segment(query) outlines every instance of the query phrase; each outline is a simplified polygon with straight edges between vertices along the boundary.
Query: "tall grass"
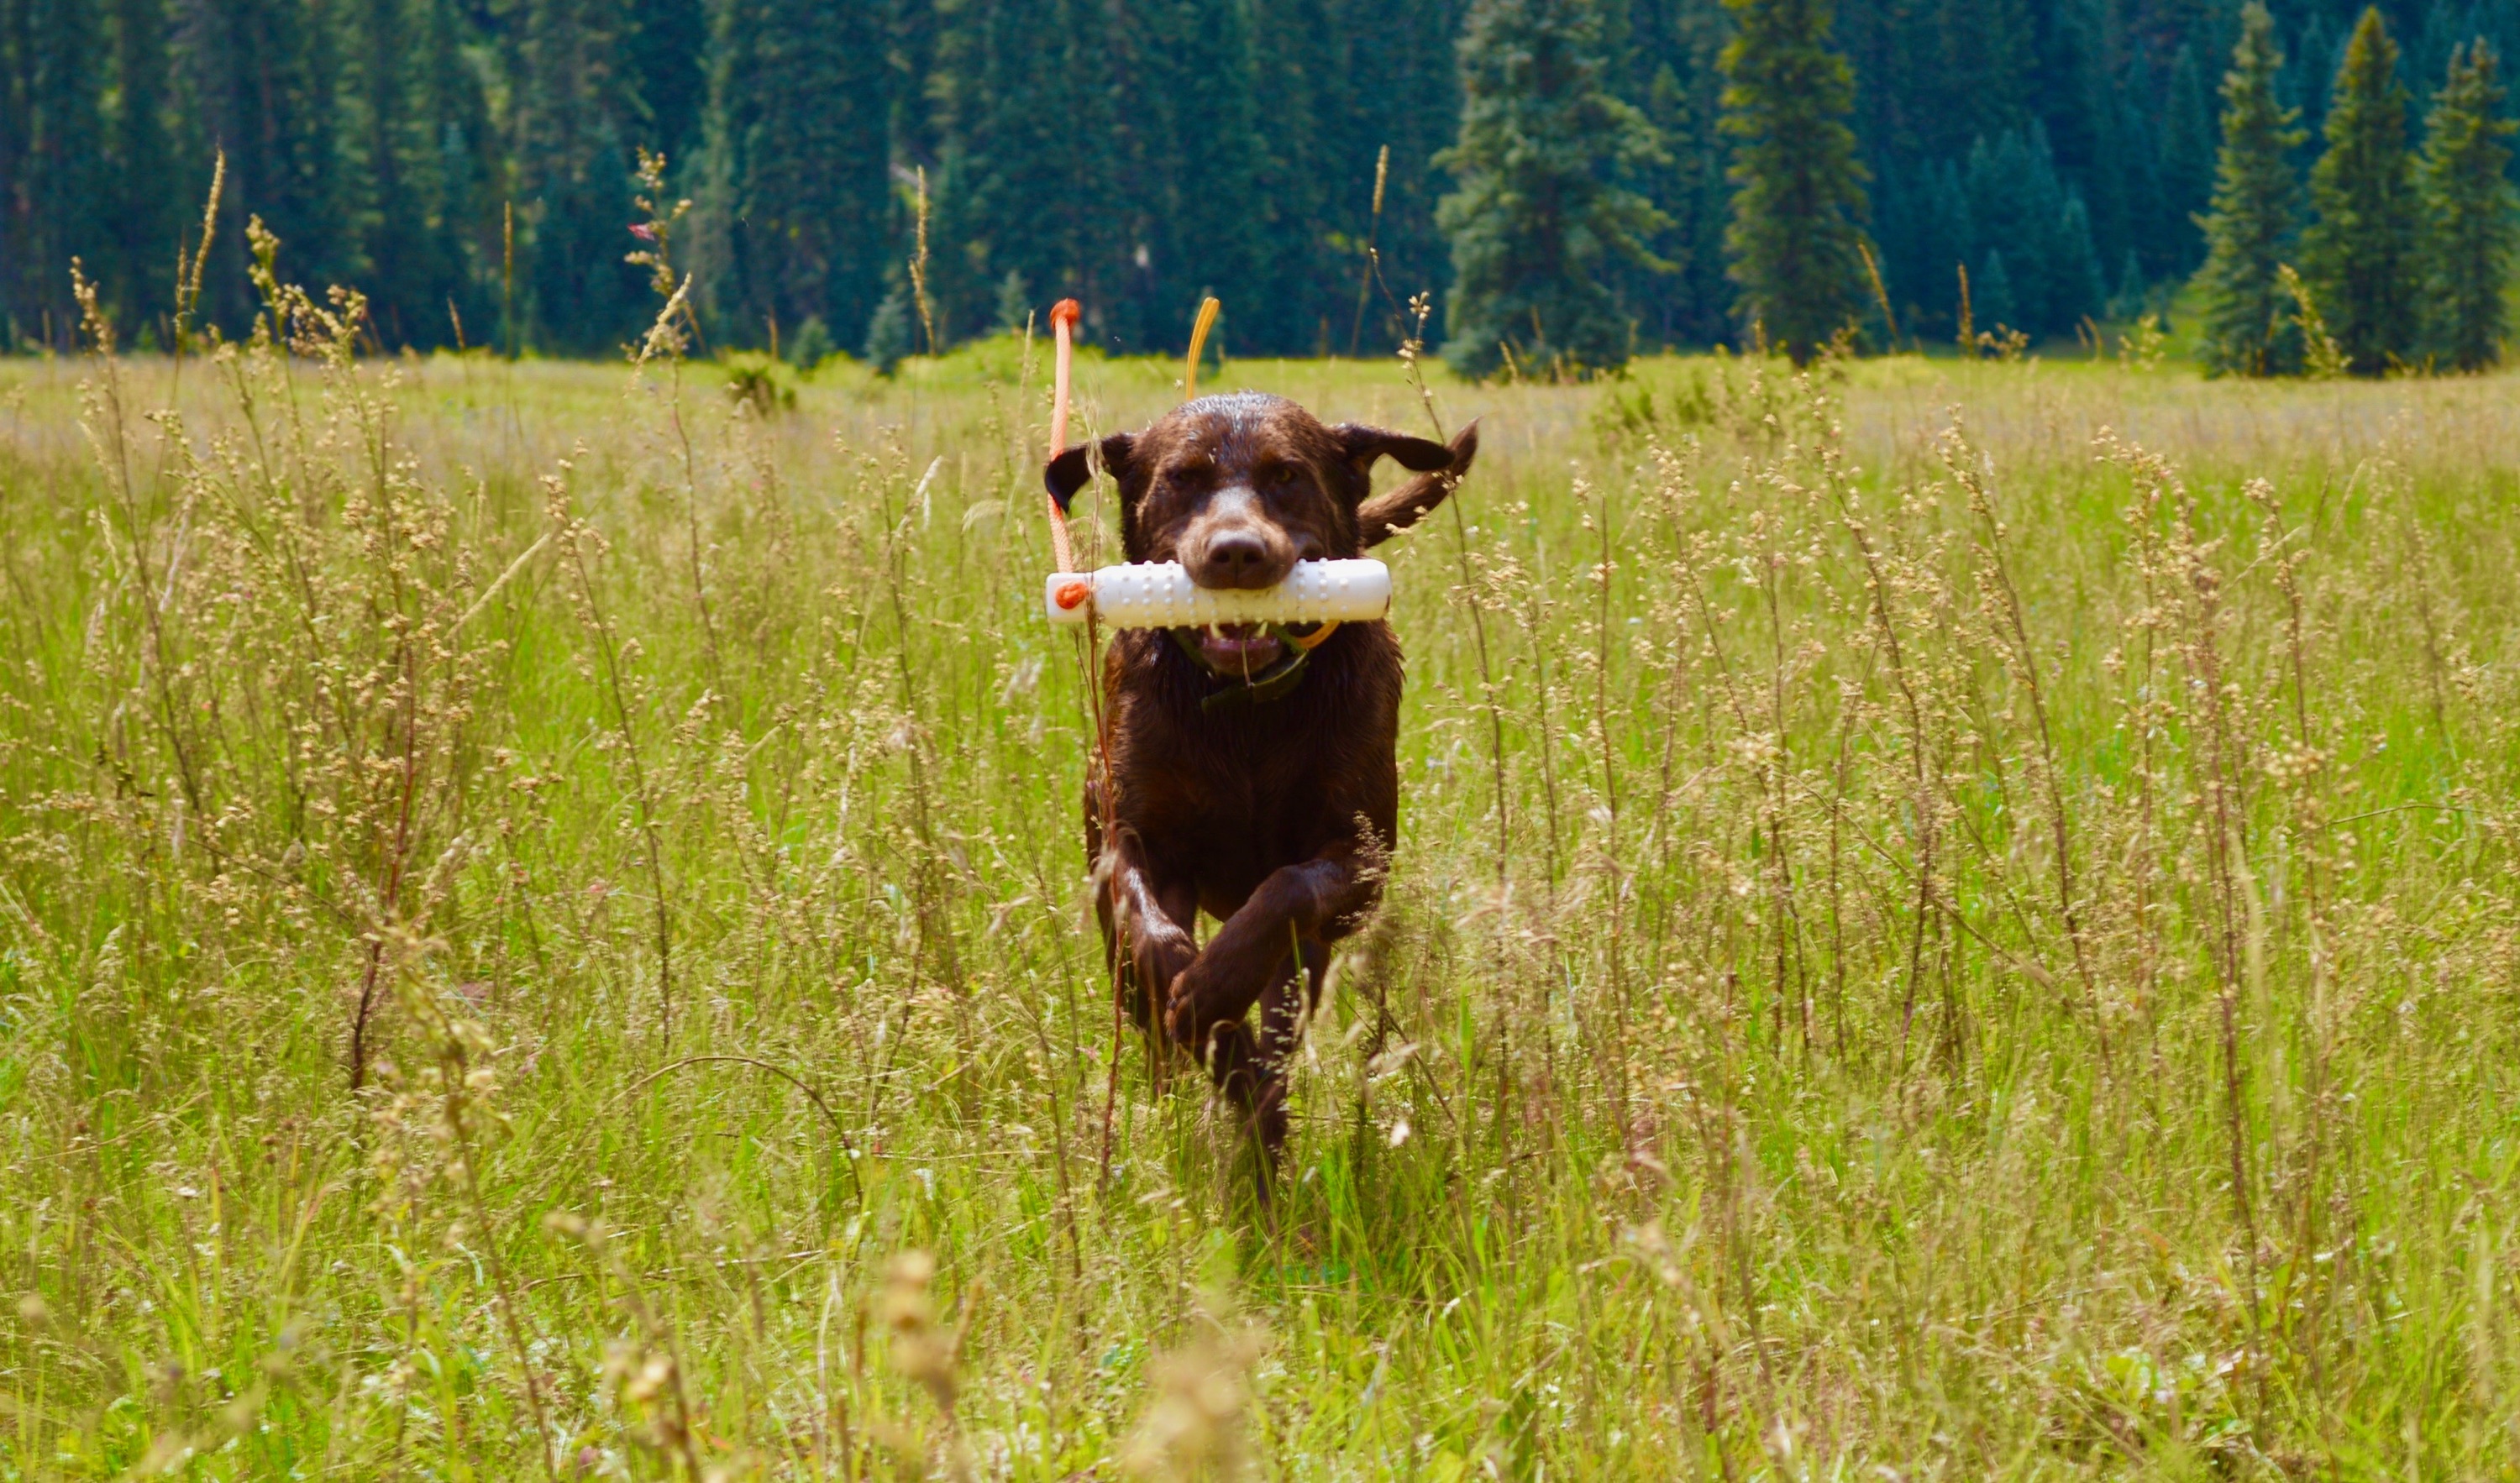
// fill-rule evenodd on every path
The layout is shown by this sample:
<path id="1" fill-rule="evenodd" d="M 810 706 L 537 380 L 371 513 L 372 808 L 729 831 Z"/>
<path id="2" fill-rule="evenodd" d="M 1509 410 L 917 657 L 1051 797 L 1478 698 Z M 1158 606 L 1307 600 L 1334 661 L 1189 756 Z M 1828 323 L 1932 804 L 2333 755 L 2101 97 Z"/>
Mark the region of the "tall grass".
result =
<path id="1" fill-rule="evenodd" d="M 1346 952 L 1296 1065 L 1282 1198 L 1256 1209 L 1231 1120 L 1112 1015 L 1084 894 L 1077 793 L 1092 734 L 1084 658 L 1038 620 L 1044 377 L 1013 341 L 776 401 L 720 398 L 705 372 L 356 358 L 357 301 L 285 289 L 264 259 L 262 330 L 197 361 L 0 365 L 7 664 L 0 674 L 0 1281 L 21 1295 L 0 1345 L 0 1476 L 1576 1476 L 2491 1475 L 2520 1465 L 2515 1062 L 2515 404 L 2511 382 L 2237 386 L 2102 365 L 1659 363 L 1608 389 L 1433 387 L 1441 420 L 1487 419 L 1460 515 L 1395 544 L 1399 629 L 1411 657 L 1403 835 L 1381 916 Z M 1239 363 L 1224 379 L 1397 427 L 1425 413 L 1396 369 Z M 1169 401 L 1168 366 L 1088 364 L 1093 430 L 1137 424 Z"/>

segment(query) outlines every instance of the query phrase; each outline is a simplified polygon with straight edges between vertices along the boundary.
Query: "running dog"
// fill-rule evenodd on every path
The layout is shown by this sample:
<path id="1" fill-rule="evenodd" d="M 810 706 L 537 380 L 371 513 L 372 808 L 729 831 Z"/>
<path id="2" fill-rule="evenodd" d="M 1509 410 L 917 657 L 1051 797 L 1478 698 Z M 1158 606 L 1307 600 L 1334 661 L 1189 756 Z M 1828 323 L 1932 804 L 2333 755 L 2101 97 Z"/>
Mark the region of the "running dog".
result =
<path id="1" fill-rule="evenodd" d="M 1116 998 L 1143 1029 L 1159 1022 L 1168 1039 L 1197 1057 L 1273 1156 L 1282 1146 L 1287 1125 L 1282 1065 L 1320 992 L 1331 946 L 1355 929 L 1377 903 L 1398 816 L 1397 732 L 1404 661 L 1388 624 L 1378 621 L 1308 626 L 1252 623 L 1117 633 L 1102 670 L 1108 786 L 1089 778 L 1083 810 L 1097 907 Z M 1354 558 L 1425 516 L 1460 484 L 1477 452 L 1475 424 L 1446 443 L 1357 425 L 1327 426 L 1284 398 L 1241 392 L 1194 399 L 1141 430 L 1063 449 L 1047 464 L 1046 484 L 1062 511 L 1099 469 L 1117 482 L 1122 542 L 1130 562 L 1178 562 L 1202 588 L 1262 590 L 1282 581 L 1299 560 Z M 1378 497 L 1371 492 L 1372 470 L 1386 455 L 1417 475 Z M 1203 946 L 1193 932 L 1202 910 L 1223 923 Z"/>

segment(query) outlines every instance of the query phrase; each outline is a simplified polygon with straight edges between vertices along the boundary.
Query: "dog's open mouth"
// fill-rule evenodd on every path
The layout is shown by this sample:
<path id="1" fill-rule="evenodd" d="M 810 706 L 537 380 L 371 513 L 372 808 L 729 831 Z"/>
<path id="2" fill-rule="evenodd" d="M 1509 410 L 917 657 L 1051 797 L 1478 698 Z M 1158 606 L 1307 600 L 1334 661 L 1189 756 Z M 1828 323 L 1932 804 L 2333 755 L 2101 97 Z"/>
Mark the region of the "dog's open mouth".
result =
<path id="1" fill-rule="evenodd" d="M 1277 661 L 1282 652 L 1282 645 L 1264 625 L 1254 622 L 1208 625 L 1199 631 L 1199 648 L 1208 664 L 1221 674 L 1258 673 Z"/>

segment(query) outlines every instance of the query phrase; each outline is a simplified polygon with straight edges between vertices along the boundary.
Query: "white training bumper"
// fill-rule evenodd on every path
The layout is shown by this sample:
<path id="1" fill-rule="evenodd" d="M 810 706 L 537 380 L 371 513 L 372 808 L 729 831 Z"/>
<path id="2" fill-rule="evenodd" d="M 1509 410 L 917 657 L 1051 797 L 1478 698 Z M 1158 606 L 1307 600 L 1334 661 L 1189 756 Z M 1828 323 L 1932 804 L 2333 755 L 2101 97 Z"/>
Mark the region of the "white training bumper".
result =
<path id="1" fill-rule="evenodd" d="M 1046 582 L 1046 611 L 1052 624 L 1082 625 L 1091 616 L 1106 625 L 1122 628 L 1198 627 L 1212 623 L 1371 621 L 1384 617 L 1390 606 L 1391 582 L 1388 566 L 1376 560 L 1300 561 L 1286 579 L 1273 589 L 1222 590 L 1197 587 L 1178 562 L 1110 565 L 1091 573 L 1053 573 Z"/>

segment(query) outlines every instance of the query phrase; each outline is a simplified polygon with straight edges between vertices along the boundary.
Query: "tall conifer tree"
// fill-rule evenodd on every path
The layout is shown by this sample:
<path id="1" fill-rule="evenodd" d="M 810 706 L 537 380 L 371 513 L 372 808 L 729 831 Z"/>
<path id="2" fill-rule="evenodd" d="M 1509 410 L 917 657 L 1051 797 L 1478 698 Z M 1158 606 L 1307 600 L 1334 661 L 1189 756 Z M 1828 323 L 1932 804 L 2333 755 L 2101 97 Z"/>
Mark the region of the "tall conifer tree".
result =
<path id="1" fill-rule="evenodd" d="M 1268 309 L 1233 293 L 1252 281 L 1257 262 L 1253 193 L 1260 163 L 1257 110 L 1252 91 L 1252 45 L 1244 0 L 1148 0 L 1130 7 L 1130 22 L 1119 29 L 1130 105 L 1118 116 L 1135 149 L 1133 186 L 1124 199 L 1135 209 L 1134 238 L 1146 255 L 1135 276 L 1142 343 L 1168 348 L 1185 344 L 1202 292 L 1225 293 L 1226 330 L 1233 332 L 1246 313 L 1256 322 Z"/>
<path id="2" fill-rule="evenodd" d="M 1249 263 L 1238 303 L 1228 303 L 1234 346 L 1244 351 L 1266 342 L 1272 350 L 1347 353 L 1352 331 L 1362 339 L 1365 327 L 1357 323 L 1355 290 L 1363 238 L 1372 213 L 1370 194 L 1360 210 L 1346 205 L 1371 188 L 1372 156 L 1355 174 L 1348 143 L 1355 105 L 1337 86 L 1346 59 L 1333 68 L 1320 66 L 1319 41 L 1337 33 L 1325 0 L 1251 0 L 1249 99 L 1268 99 L 1266 126 L 1245 112 L 1252 152 L 1252 181 L 1243 229 Z M 1371 342 L 1380 349 L 1388 341 L 1377 334 Z"/>
<path id="3" fill-rule="evenodd" d="M 417 80 L 418 105 L 428 122 L 421 141 L 428 152 L 434 195 L 428 206 L 450 279 L 443 302 L 425 306 L 431 313 L 448 313 L 447 336 L 454 337 L 460 317 L 467 345 L 497 342 L 505 262 L 504 216 L 510 158 L 492 119 L 482 74 L 471 56 L 473 33 L 465 15 L 466 0 L 421 0 L 423 59 Z"/>
<path id="4" fill-rule="evenodd" d="M 1106 344 L 1135 348 L 1140 331 L 1131 220 L 1122 196 L 1112 49 L 1100 27 L 1101 8 L 1084 0 L 988 0 L 957 34 L 940 41 L 955 53 L 951 121 L 938 169 L 928 175 L 934 210 L 930 239 L 942 337 L 988 329 L 1007 275 L 1019 274 L 1036 305 L 1074 295 L 1084 302 L 1086 334 Z"/>
<path id="5" fill-rule="evenodd" d="M 2316 218 L 2304 237 L 2307 277 L 2325 324 L 2357 375 L 2375 376 L 2411 352 L 2418 334 L 2415 313 L 2417 203 L 2407 131 L 2408 96 L 2397 76 L 2398 51 L 2376 5 L 2365 9 L 2347 45 L 2323 126 L 2326 148 L 2310 176 Z"/>
<path id="6" fill-rule="evenodd" d="M 1730 331 L 1722 242 L 1728 208 L 1715 131 L 1717 92 L 1713 87 L 1693 88 L 1669 65 L 1658 67 L 1645 92 L 1644 112 L 1664 146 L 1663 158 L 1638 173 L 1636 182 L 1670 221 L 1647 243 L 1664 267 L 1634 266 L 1624 277 L 1625 295 L 1642 320 L 1644 339 L 1655 344 L 1714 342 Z"/>
<path id="7" fill-rule="evenodd" d="M 449 218 L 447 178 L 464 167 L 460 155 L 450 159 L 448 123 L 434 106 L 441 95 L 428 68 L 437 60 L 429 43 L 432 10 L 443 0 L 369 0 L 351 12 L 351 73 L 356 107 L 344 112 L 354 120 L 349 153 L 357 164 L 359 285 L 369 295 L 372 318 L 388 344 L 437 345 L 453 338 L 449 303 L 466 293 L 462 220 Z"/>
<path id="8" fill-rule="evenodd" d="M 2452 51 L 2446 80 L 2429 112 L 2418 181 L 2425 217 L 2425 290 L 2430 345 L 2445 363 L 2460 371 L 2479 370 L 2498 360 L 2508 322 L 2505 294 L 2515 256 L 2515 199 L 2507 173 L 2512 152 L 2506 141 L 2520 126 L 2500 114 L 2504 96 L 2495 48 L 2481 38 Z"/>
<path id="9" fill-rule="evenodd" d="M 94 9 L 84 0 L 25 0 L 14 40 L 22 98 L 22 145 L 13 196 L 3 206 L 13 217 L 7 236 L 15 250 L 6 270 L 17 275 L 27 320 L 20 329 L 67 348 L 78 325 L 69 275 L 71 257 L 83 256 L 91 278 L 98 272 L 104 215 L 99 209 L 104 132 L 101 91 L 95 86 L 100 38 Z"/>
<path id="10" fill-rule="evenodd" d="M 2203 245 L 2198 230 L 2200 215 L 2209 208 L 2216 180 L 2216 142 L 2201 70 L 2194 50 L 2183 46 L 2175 54 L 2167 75 L 2160 131 L 2159 191 L 2143 249 L 2148 266 L 2158 275 L 2184 275 L 2196 265 Z"/>
<path id="11" fill-rule="evenodd" d="M 627 0 L 620 43 L 641 144 L 693 165 L 689 176 L 698 179 L 710 79 L 712 26 L 707 0 Z M 877 17 L 864 0 L 849 5 L 818 8 L 800 19 L 801 25 L 858 36 L 876 29 Z M 833 108 L 853 107 L 856 100 L 825 99 Z"/>
<path id="12" fill-rule="evenodd" d="M 284 276 L 292 281 L 320 284 L 355 282 L 356 235 L 346 209 L 351 173 L 344 156 L 333 10 L 290 0 L 195 0 L 185 21 L 184 69 L 204 157 L 212 144 L 225 150 L 229 165 L 214 255 L 203 275 L 205 309 L 225 324 L 239 328 L 252 309 L 253 292 L 246 273 L 248 220 L 258 215 L 281 240 Z"/>
<path id="13" fill-rule="evenodd" d="M 2224 130 L 2211 214 L 2202 221 L 2209 250 L 2198 280 L 2204 298 L 2208 365 L 2216 371 L 2263 376 L 2286 373 L 2299 365 L 2299 337 L 2289 326 L 2289 308 L 2278 278 L 2294 240 L 2299 189 L 2288 155 L 2303 137 L 2293 125 L 2296 113 L 2279 103 L 2275 86 L 2282 64 L 2272 16 L 2260 0 L 2252 0 L 2242 14 L 2242 30 L 2223 85 Z"/>
<path id="14" fill-rule="evenodd" d="M 864 5 L 832 10 L 811 0 L 721 0 L 713 24 L 701 229 L 709 249 L 700 262 L 725 339 L 763 343 L 774 322 L 791 338 L 812 319 L 841 343 L 859 344 L 880 294 L 891 205 L 886 171 L 888 78 L 876 16 Z"/>
<path id="15" fill-rule="evenodd" d="M 1387 0 L 1335 0 L 1330 13 L 1344 49 L 1344 62 L 1321 86 L 1323 92 L 1341 95 L 1346 124 L 1325 140 L 1335 151 L 1325 157 L 1345 202 L 1336 228 L 1351 235 L 1371 221 L 1372 168 L 1381 144 L 1391 146 L 1391 162 L 1378 240 L 1384 279 L 1391 292 L 1385 331 L 1399 330 L 1397 304 L 1416 292 L 1443 290 L 1450 275 L 1450 245 L 1435 216 L 1450 182 L 1435 158 L 1455 142 L 1462 113 L 1462 79 L 1455 45 L 1466 7 L 1462 0 L 1416 0 L 1394 8 Z M 1300 37 L 1275 37 L 1271 45 L 1303 46 Z"/>
<path id="16" fill-rule="evenodd" d="M 173 237 L 178 207 L 169 184 L 177 178 L 173 146 L 167 15 L 163 0 L 112 0 L 111 15 L 114 35 L 115 103 L 110 127 L 111 203 L 114 226 L 109 250 L 97 254 L 119 333 L 130 342 L 156 342 L 163 330 L 155 323 L 171 307 L 174 257 L 164 249 Z"/>
<path id="17" fill-rule="evenodd" d="M 513 146 L 521 186 L 518 202 L 519 311 L 529 316 L 535 341 L 546 348 L 580 353 L 608 352 L 638 333 L 653 312 L 642 274 L 623 260 L 635 243 L 629 236 L 638 142 L 620 43 L 623 15 L 618 0 L 525 0 Z"/>
<path id="18" fill-rule="evenodd" d="M 1740 318 L 1759 327 L 1799 364 L 1857 316 L 1864 271 L 1859 243 L 1866 202 L 1854 133 L 1845 121 L 1854 102 L 1852 68 L 1829 45 L 1832 15 L 1829 0 L 1727 0 L 1738 29 L 1723 55 L 1725 132 L 1738 142 L 1730 175 L 1735 186 L 1729 241 Z"/>
<path id="19" fill-rule="evenodd" d="M 1461 139 L 1464 0 L 0 0 L 0 310 L 24 336 L 68 332 L 67 254 L 81 254 L 127 334 L 162 320 L 177 237 L 189 237 L 215 145 L 230 161 L 207 309 L 233 329 L 245 322 L 244 219 L 258 214 L 282 237 L 291 279 L 365 288 L 386 344 L 499 337 L 505 202 L 516 205 L 517 297 L 529 343 L 571 352 L 610 351 L 652 312 L 642 275 L 623 265 L 635 146 L 666 151 L 676 193 L 701 198 L 675 249 L 699 276 L 712 338 L 764 339 L 774 314 L 788 343 L 819 316 L 832 342 L 860 342 L 875 301 L 898 290 L 907 322 L 950 344 L 1070 292 L 1086 299 L 1090 335 L 1115 350 L 1177 346 L 1200 290 L 1223 295 L 1235 351 L 1283 354 L 1388 342 L 1396 301 L 1450 277 L 1437 198 L 1465 192 L 1433 157 Z M 1638 106 L 1666 154 L 1595 167 L 1611 202 L 1652 202 L 1668 222 L 1631 235 L 1665 270 L 1578 222 L 1562 234 L 1569 270 L 1515 281 L 1581 281 L 1568 320 L 1686 344 L 1733 334 L 1749 289 L 1799 258 L 1829 263 L 1816 337 L 1869 313 L 1870 290 L 1851 249 L 1865 215 L 1857 158 L 1879 171 L 1879 260 L 1904 329 L 1951 321 L 1958 269 L 2000 248 L 2025 327 L 2056 334 L 2092 300 L 2092 265 L 2137 284 L 2186 272 L 2201 253 L 2192 219 L 2211 194 L 2215 130 L 2197 59 L 2228 48 L 2235 0 L 1881 0 L 1844 7 L 1795 56 L 1818 59 L 1818 89 L 1775 88 L 1779 121 L 1819 130 L 1778 148 L 1722 131 L 1725 46 L 1823 9 L 1780 0 L 1520 0 L 1594 11 L 1599 95 Z M 2398 0 L 2394 23 L 2421 26 L 2420 69 L 2439 78 L 2458 38 L 2520 41 L 2506 5 Z M 1760 237 L 1734 218 L 1743 160 L 1759 181 L 1836 179 L 1819 216 Z M 2053 157 L 1969 209 L 1956 179 L 1977 141 L 2031 150 L 2044 129 Z M 2291 24 L 2317 31 L 2317 108 L 2352 20 L 2325 0 L 2275 0 Z M 925 316 L 917 313 L 907 275 L 913 170 L 924 169 L 932 204 Z M 707 91 L 730 16 L 750 17 L 712 110 Z M 1377 240 L 1384 283 L 1357 309 L 1367 232 Z M 1497 156 L 1499 172 L 1549 173 L 1552 162 Z M 1498 104 L 1495 112 L 1539 121 L 1554 104 Z M 1374 159 L 1387 144 L 1391 160 L 1374 224 Z M 1542 305 L 1540 341 L 1556 342 L 1559 311 Z M 1826 52 L 1853 60 L 1851 87 Z"/>
<path id="20" fill-rule="evenodd" d="M 1618 172 L 1658 156 L 1659 148 L 1642 113 L 1607 91 L 1601 55 L 1601 16 L 1597 0 L 1477 0 L 1461 44 L 1463 97 L 1460 141 L 1438 158 L 1460 185 L 1441 204 L 1438 218 L 1451 241 L 1456 280 L 1447 309 L 1447 359 L 1467 375 L 1490 375 L 1508 355 L 1525 370 L 1599 371 L 1624 365 L 1632 349 L 1631 324 L 1603 279 L 1616 262 L 1650 260 L 1642 241 L 1665 221 L 1643 198 L 1614 182 Z"/>

